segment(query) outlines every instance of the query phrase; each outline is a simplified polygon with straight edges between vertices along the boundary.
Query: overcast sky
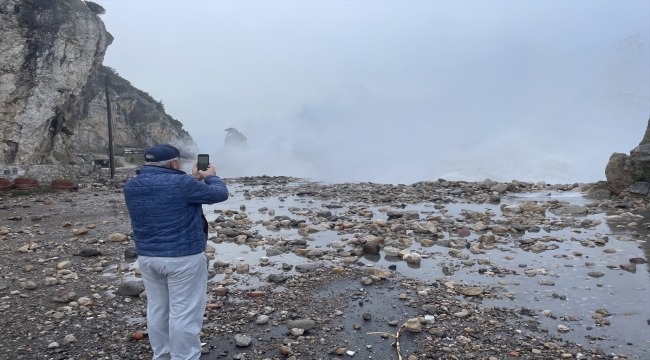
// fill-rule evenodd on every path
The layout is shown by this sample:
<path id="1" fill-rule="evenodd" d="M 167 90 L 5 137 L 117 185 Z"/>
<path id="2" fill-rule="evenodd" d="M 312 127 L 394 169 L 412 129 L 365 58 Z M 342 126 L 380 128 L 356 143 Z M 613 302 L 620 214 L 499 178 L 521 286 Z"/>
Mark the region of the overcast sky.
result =
<path id="1" fill-rule="evenodd" d="M 604 167 L 612 152 L 628 152 L 641 141 L 650 113 L 650 58 L 649 54 L 650 2 L 646 1 L 294 1 L 139 1 L 95 0 L 108 10 L 102 18 L 115 39 L 107 52 L 104 64 L 112 67 L 139 88 L 164 101 L 167 111 L 183 123 L 203 152 L 211 153 L 222 176 L 257 175 L 294 175 L 329 181 L 372 181 L 408 183 L 439 178 L 478 180 L 484 179 L 564 182 L 604 180 Z M 234 154 L 220 152 L 227 127 L 235 127 L 248 137 L 250 149 Z"/>

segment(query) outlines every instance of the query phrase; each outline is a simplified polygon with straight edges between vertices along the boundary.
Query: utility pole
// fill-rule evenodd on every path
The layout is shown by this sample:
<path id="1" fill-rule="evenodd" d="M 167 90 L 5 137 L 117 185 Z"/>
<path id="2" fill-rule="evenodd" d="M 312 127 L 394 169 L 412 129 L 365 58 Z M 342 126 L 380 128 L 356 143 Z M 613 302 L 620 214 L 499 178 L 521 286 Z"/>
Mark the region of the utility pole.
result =
<path id="1" fill-rule="evenodd" d="M 115 170 L 114 158 L 113 145 L 113 134 L 111 112 L 111 106 L 108 88 L 108 76 L 105 76 L 105 87 L 107 110 L 108 121 L 109 155 L 109 160 L 111 180 L 114 178 Z"/>

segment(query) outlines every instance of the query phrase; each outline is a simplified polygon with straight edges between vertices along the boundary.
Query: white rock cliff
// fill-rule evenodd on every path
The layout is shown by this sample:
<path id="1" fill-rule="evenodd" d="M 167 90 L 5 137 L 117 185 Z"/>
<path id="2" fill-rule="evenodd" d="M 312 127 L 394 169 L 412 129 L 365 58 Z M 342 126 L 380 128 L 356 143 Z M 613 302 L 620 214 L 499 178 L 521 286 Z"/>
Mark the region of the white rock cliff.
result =
<path id="1" fill-rule="evenodd" d="M 0 164 L 53 164 L 73 161 L 77 152 L 105 151 L 107 147 L 106 105 L 104 91 L 104 76 L 109 75 L 116 145 L 127 147 L 144 147 L 161 142 L 181 143 L 185 147 L 196 147 L 190 136 L 182 128 L 182 124 L 164 112 L 164 108 L 146 93 L 132 87 L 128 82 L 101 65 L 107 48 L 114 41 L 99 16 L 94 13 L 80 0 L 0 0 Z"/>

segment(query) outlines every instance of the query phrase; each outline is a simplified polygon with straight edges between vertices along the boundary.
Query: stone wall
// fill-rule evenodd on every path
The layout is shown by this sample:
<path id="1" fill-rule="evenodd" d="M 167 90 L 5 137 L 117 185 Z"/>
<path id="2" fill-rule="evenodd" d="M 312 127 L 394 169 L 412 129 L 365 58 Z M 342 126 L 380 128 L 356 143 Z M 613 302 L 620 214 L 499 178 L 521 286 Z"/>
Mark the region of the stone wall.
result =
<path id="1" fill-rule="evenodd" d="M 75 184 L 95 182 L 105 176 L 101 167 L 97 165 L 86 164 L 80 165 L 26 165 L 22 166 L 6 165 L 0 165 L 0 178 L 4 178 L 12 180 L 19 177 L 30 178 L 36 178 L 39 182 L 39 186 L 44 187 L 50 187 L 53 180 L 73 180 Z"/>

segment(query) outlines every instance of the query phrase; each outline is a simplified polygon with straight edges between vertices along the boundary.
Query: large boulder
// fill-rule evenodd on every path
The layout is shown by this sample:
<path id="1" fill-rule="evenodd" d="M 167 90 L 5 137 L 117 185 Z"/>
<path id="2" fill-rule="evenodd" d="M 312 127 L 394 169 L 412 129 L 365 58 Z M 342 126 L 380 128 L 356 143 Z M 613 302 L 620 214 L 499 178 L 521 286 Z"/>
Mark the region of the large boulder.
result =
<path id="1" fill-rule="evenodd" d="M 630 155 L 619 153 L 614 153 L 610 158 L 605 170 L 605 174 L 607 179 L 608 187 L 611 192 L 617 195 L 624 191 L 628 187 L 633 184 L 640 181 L 650 181 L 650 119 L 645 134 L 640 144 L 630 152 Z"/>

